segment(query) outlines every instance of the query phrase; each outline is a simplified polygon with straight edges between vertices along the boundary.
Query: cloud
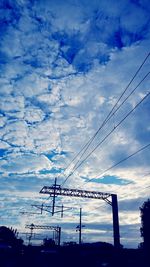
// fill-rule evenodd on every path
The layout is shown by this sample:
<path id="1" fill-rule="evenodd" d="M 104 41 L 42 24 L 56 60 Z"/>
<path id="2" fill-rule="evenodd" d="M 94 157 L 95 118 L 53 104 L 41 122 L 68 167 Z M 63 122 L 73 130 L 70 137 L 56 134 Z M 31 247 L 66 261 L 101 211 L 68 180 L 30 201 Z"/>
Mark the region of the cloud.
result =
<path id="1" fill-rule="evenodd" d="M 91 182 L 108 184 L 112 184 L 125 185 L 129 183 L 132 183 L 132 181 L 127 180 L 118 178 L 118 177 L 106 175 L 104 176 L 99 179 L 98 180 L 98 176 L 97 179 L 90 179 L 89 181 Z M 88 182 L 88 179 L 87 180 Z"/>
<path id="2" fill-rule="evenodd" d="M 25 154 L 23 155 L 19 155 L 9 156 L 7 161 L 5 160 L 3 164 L 3 160 L 1 166 L 3 172 L 4 171 L 10 173 L 24 173 L 33 172 L 37 172 L 44 169 L 48 169 L 52 167 L 52 165 L 50 161 L 43 155 L 35 155 Z"/>
<path id="3" fill-rule="evenodd" d="M 2 200 L 9 206 L 11 202 L 15 201 L 17 207 L 27 207 L 25 203 L 31 204 L 31 198 L 41 201 L 42 196 L 38 195 L 39 187 L 53 183 L 53 178 L 58 175 L 58 184 L 66 179 L 64 171 L 66 167 L 83 146 L 98 129 L 120 95 L 148 53 L 150 41 L 149 22 L 149 6 L 146 0 L 137 2 L 133 1 L 83 1 L 36 1 L 1 1 L 0 8 L 1 19 L 0 24 L 1 37 L 0 44 L 0 69 L 1 79 L 0 94 L 1 98 L 0 107 L 0 164 Z M 93 179 L 107 168 L 121 160 L 149 142 L 149 104 L 148 99 L 98 148 L 67 181 L 66 186 L 106 192 L 117 193 L 119 201 L 121 225 L 130 225 L 131 229 L 139 223 L 138 206 L 148 195 L 149 176 L 140 178 L 149 172 L 149 150 L 144 151 L 128 161 L 109 171 L 101 182 L 87 181 Z M 84 155 L 83 159 L 90 153 L 149 90 L 149 76 L 132 95 L 99 133 Z M 111 218 L 111 210 L 102 205 L 102 212 L 97 214 L 96 208 L 99 208 L 99 203 L 80 199 L 72 200 L 73 205 L 85 207 L 85 221 L 94 224 L 101 221 L 105 226 Z M 149 70 L 149 58 L 124 96 L 123 100 L 146 74 Z M 139 241 L 138 229 L 130 240 L 126 226 L 120 226 L 126 228 L 123 232 L 125 244 L 135 246 Z M 11 221 L 11 214 L 6 214 L 8 224 L 21 225 L 22 230 L 26 219 L 17 217 L 17 212 Z M 64 228 L 68 220 L 77 223 L 78 219 L 70 212 L 64 219 Z M 103 240 L 111 240 L 111 233 L 105 229 Z M 93 240 L 98 240 L 92 229 L 92 234 L 87 231 Z M 48 214 L 38 220 L 47 223 Z M 53 216 L 52 223 L 63 223 Z M 13 190 L 14 194 L 13 199 L 6 198 Z M 71 200 L 59 199 L 69 205 Z M 35 222 L 39 219 L 34 217 Z M 144 193 L 145 198 L 141 198 Z"/>
<path id="4" fill-rule="evenodd" d="M 0 106 L 0 110 L 6 115 L 4 116 L 15 118 L 23 118 L 24 102 L 24 98 L 21 96 L 12 97 L 10 96 L 3 96 L 3 101 Z"/>

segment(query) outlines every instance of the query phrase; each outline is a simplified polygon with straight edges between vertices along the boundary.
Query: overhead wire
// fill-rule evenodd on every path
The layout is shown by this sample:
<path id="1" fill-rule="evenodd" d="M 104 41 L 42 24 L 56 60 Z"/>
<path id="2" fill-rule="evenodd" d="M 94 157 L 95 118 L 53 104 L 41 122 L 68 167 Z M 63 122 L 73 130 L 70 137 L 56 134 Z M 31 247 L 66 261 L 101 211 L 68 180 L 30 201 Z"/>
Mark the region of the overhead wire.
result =
<path id="1" fill-rule="evenodd" d="M 134 193 L 137 193 L 142 191 L 148 188 L 150 188 L 150 186 L 146 186 L 146 187 L 138 189 L 139 190 L 134 191 Z M 124 200 L 124 198 L 121 198 L 121 200 Z M 126 193 L 123 197 L 127 195 Z"/>
<path id="2" fill-rule="evenodd" d="M 101 177 L 99 176 L 103 177 L 103 176 L 107 171 L 112 169 L 116 167 L 118 165 L 132 157 L 144 150 L 150 146 L 150 143 L 142 147 L 133 153 L 131 154 L 127 157 L 121 160 L 115 164 L 106 169 L 94 178 L 88 180 L 88 182 L 92 182 L 94 180 L 92 179 L 97 179 Z M 143 177 L 148 176 L 150 173 L 147 174 L 141 177 Z M 121 187 L 120 185 L 119 189 Z"/>
<path id="3" fill-rule="evenodd" d="M 67 166 L 64 171 L 65 174 L 65 172 L 77 158 L 80 154 L 80 158 L 79 159 L 73 168 L 73 169 L 69 175 L 67 176 L 65 180 L 62 184 L 63 186 L 68 179 L 83 163 L 95 150 L 99 147 L 114 130 L 131 114 L 140 103 L 142 103 L 149 94 L 149 92 L 134 108 L 134 109 L 129 112 L 114 128 L 109 134 L 105 136 L 105 137 L 85 158 L 81 161 L 79 165 L 77 165 L 82 158 L 85 153 L 93 141 L 100 131 L 105 125 L 127 100 L 135 91 L 147 77 L 150 73 L 149 71 L 144 77 L 138 84 L 131 92 L 123 101 L 117 108 L 117 106 L 119 102 L 131 84 L 143 66 L 147 60 L 150 55 L 150 53 L 149 53 L 144 60 L 136 72 L 133 77 L 128 84 L 125 89 L 122 93 L 109 113 L 101 125 L 96 132 L 90 139 L 82 148 L 77 154 L 71 161 Z M 58 177 L 62 174 L 63 173 L 61 173 Z M 138 150 L 137 154 L 139 152 Z M 117 166 L 119 164 L 118 162 Z M 115 109 L 116 107 L 116 111 Z M 131 158 L 131 155 L 130 156 Z"/>
<path id="4" fill-rule="evenodd" d="M 65 169 L 64 172 L 68 169 L 75 160 L 81 154 L 80 158 L 79 159 L 75 165 L 77 165 L 93 141 L 103 127 L 110 119 L 120 108 L 131 95 L 140 85 L 147 77 L 150 73 L 150 72 L 148 72 L 135 88 L 132 91 L 118 107 L 115 111 L 115 109 L 121 99 L 133 81 L 145 63 L 150 55 L 150 53 L 147 54 L 149 55 L 147 55 L 142 63 L 130 81 L 118 99 L 109 113 L 106 117 L 102 124 L 101 125 L 95 133 L 90 139 L 82 148 L 77 154 L 71 161 Z M 74 167 L 75 169 L 75 166 Z M 63 183 L 64 185 L 64 182 Z"/>
<path id="5" fill-rule="evenodd" d="M 109 117 L 105 122 L 103 126 L 105 126 L 105 125 L 115 114 L 122 106 L 129 98 L 141 84 L 148 76 L 150 73 L 149 71 L 144 77 L 138 84 L 130 93 L 123 101 L 117 108 Z M 89 143 L 87 147 L 86 148 L 86 149 L 81 155 L 79 159 L 75 165 L 74 165 L 73 169 L 75 169 L 78 164 L 80 161 L 80 160 L 85 152 L 86 152 L 89 147 L 91 143 Z"/>
<path id="6" fill-rule="evenodd" d="M 120 104 L 116 110 L 115 109 L 118 104 L 120 100 L 127 90 L 139 72 L 145 63 L 148 58 L 150 54 L 150 53 L 149 53 L 140 66 L 133 77 L 124 90 L 115 104 L 112 109 L 107 116 L 99 128 L 89 141 L 88 141 L 72 160 L 69 164 L 65 169 L 65 172 L 69 167 L 73 162 L 74 162 L 77 157 L 81 154 L 80 159 L 82 158 L 84 154 L 87 150 L 99 132 L 112 116 L 118 111 L 121 106 L 137 88 L 149 74 L 149 73 L 146 75 L 136 87 L 130 94 L 123 102 L 121 105 Z M 103 142 L 99 142 L 101 143 L 93 149 L 84 160 L 82 160 L 80 164 L 73 169 L 73 172 L 83 164 L 83 163 L 97 148 Z M 71 171 L 71 173 L 65 180 L 63 184 L 67 181 L 67 179 L 73 174 Z M 102 140 L 105 141 L 106 137 L 108 137 L 111 133 L 111 132 Z M 120 123 L 114 128 L 116 129 L 120 124 Z M 46 200 L 45 201 L 41 204 L 45 204 Z M 123 122 L 123 121 L 124 120 L 120 121 Z M 131 155 L 130 156 L 131 158 Z"/>
<path id="7" fill-rule="evenodd" d="M 146 187 L 138 189 L 139 190 L 133 191 L 131 192 L 136 193 L 144 190 L 148 188 L 150 188 L 150 186 L 146 186 Z M 126 194 L 123 194 L 121 198 L 118 199 L 120 200 L 124 200 L 125 198 L 123 197 L 127 196 L 128 192 L 124 193 Z M 140 178 L 143 178 L 149 175 L 150 175 L 150 173 L 144 175 Z M 118 189 L 117 187 L 117 190 L 123 186 L 121 184 Z"/>
<path id="8" fill-rule="evenodd" d="M 123 123 L 130 114 L 132 114 L 135 109 L 150 95 L 150 92 L 148 92 L 135 106 L 132 110 L 129 111 L 123 119 L 121 119 L 121 120 L 106 136 L 100 141 L 102 142 L 99 142 L 85 158 L 81 161 L 79 165 L 75 167 L 72 171 L 66 178 L 62 184 L 63 186 L 64 184 L 67 180 L 68 180 L 70 176 L 72 176 L 77 169 L 88 159 L 86 158 L 89 158 L 92 153 L 95 152 L 95 151 L 112 133 Z"/>
<path id="9" fill-rule="evenodd" d="M 144 150 L 150 146 L 150 143 L 142 147 L 136 151 L 125 158 L 121 160 L 113 165 L 106 169 L 94 178 L 95 179 L 97 179 L 99 176 L 99 179 L 101 175 L 102 177 L 105 173 L 114 168 L 125 161 L 134 156 L 140 152 Z"/>
<path id="10" fill-rule="evenodd" d="M 135 91 L 148 76 L 150 73 L 149 71 L 144 77 L 138 84 L 131 92 L 123 101 L 117 108 L 113 114 L 111 114 L 111 116 L 107 119 L 109 120 L 120 108 L 125 102 Z M 146 148 L 148 148 L 146 147 L 150 145 L 149 144 L 147 145 L 144 147 L 143 147 L 137 151 L 135 152 L 131 155 L 115 164 L 108 168 L 109 169 L 104 170 L 104 172 L 99 175 L 102 175 L 109 170 L 120 164 L 124 161 L 138 153 L 142 150 Z M 100 176 L 96 177 L 95 178 L 95 179 L 99 177 Z M 75 166 L 76 168 L 76 165 Z"/>
<path id="11" fill-rule="evenodd" d="M 146 187 L 138 189 L 139 190 L 133 191 L 132 192 L 136 193 L 144 190 L 148 188 L 150 188 L 150 186 L 146 186 Z M 120 199 L 120 200 L 124 200 L 124 197 L 129 193 L 124 193 L 126 194 L 123 194 L 121 198 Z M 141 177 L 142 178 L 146 177 L 146 176 L 150 175 L 150 172 L 146 174 Z M 121 187 L 123 186 L 119 186 L 119 188 Z M 117 188 L 117 190 L 118 190 L 118 189 Z M 123 198 L 122 199 L 122 197 L 123 197 Z"/>

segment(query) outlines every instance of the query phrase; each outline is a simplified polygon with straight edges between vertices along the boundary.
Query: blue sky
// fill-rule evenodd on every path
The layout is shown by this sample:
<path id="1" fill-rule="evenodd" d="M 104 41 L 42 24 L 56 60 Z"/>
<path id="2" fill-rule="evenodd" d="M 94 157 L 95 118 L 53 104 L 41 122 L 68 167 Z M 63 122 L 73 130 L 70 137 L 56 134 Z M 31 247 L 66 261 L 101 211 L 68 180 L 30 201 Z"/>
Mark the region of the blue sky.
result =
<path id="1" fill-rule="evenodd" d="M 45 185 L 50 185 L 54 182 L 54 178 L 58 176 L 58 183 L 62 183 L 73 167 L 73 163 L 65 173 L 66 167 L 97 130 L 135 73 L 150 51 L 150 8 L 148 0 L 95 1 L 81 0 L 40 0 L 5 0 L 0 2 L 0 150 L 0 174 L 1 224 L 14 227 L 23 232 L 26 223 L 61 225 L 62 227 L 64 241 L 78 238 L 74 228 L 79 220 L 77 212 L 73 211 L 67 212 L 63 218 L 45 213 L 41 216 L 28 217 L 20 215 L 20 211 L 34 211 L 30 204 L 50 203 L 47 199 L 38 192 Z M 138 108 L 124 121 L 102 145 L 98 147 L 65 183 L 65 187 L 76 188 L 83 188 L 87 190 L 98 190 L 104 192 L 118 193 L 121 241 L 125 247 L 137 247 L 140 240 L 140 219 L 139 208 L 149 195 L 149 180 L 150 176 L 149 159 L 150 153 L 148 148 L 109 171 L 104 176 L 100 175 L 103 171 L 146 145 L 150 142 L 150 103 L 147 97 Z M 83 234 L 83 240 L 87 242 L 98 241 L 112 242 L 112 228 L 110 207 L 107 207 L 106 203 L 81 199 L 59 198 L 57 202 L 83 208 L 83 220 L 86 227 Z M 150 58 L 149 56 L 140 71 L 124 95 L 123 101 L 146 75 L 147 76 L 138 88 L 127 100 L 97 135 L 84 157 L 123 119 L 149 91 L 149 82 Z"/>

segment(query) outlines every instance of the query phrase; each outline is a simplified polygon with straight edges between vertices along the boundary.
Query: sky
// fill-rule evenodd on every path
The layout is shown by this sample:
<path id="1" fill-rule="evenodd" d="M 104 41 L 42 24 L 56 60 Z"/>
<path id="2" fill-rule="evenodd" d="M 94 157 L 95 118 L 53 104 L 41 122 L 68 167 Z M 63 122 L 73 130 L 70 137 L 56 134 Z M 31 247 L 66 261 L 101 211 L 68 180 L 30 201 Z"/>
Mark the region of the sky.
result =
<path id="1" fill-rule="evenodd" d="M 118 200 L 121 244 L 125 247 L 131 247 L 136 248 L 141 241 L 140 234 L 140 228 L 141 224 L 139 207 L 148 199 L 150 190 L 149 186 L 150 172 L 149 162 L 150 124 L 149 72 L 150 68 L 150 6 L 148 0 L 92 0 L 0 0 L 0 156 L 0 224 L 15 228 L 20 232 L 26 232 L 25 225 L 32 223 L 42 225 L 60 225 L 62 229 L 62 243 L 71 240 L 78 242 L 78 234 L 75 227 L 79 224 L 79 209 L 82 208 L 82 220 L 85 227 L 82 234 L 82 242 L 94 242 L 101 241 L 113 243 L 112 221 L 111 206 L 102 200 L 95 200 L 66 197 L 58 197 L 55 204 L 73 208 L 65 212 L 62 219 L 59 212 L 53 216 L 47 212 L 41 214 L 29 214 L 40 212 L 33 205 L 51 205 L 51 200 L 48 195 L 38 194 L 44 185 L 51 186 L 57 177 L 57 183 L 67 188 L 90 190 L 117 194 Z M 72 162 L 74 158 L 94 135 L 97 131 L 95 138 L 84 153 L 80 153 L 78 157 Z M 98 131 L 115 104 L 114 111 L 106 124 Z M 113 168 L 110 167 L 127 158 L 129 158 Z M 29 212 L 24 215 L 20 212 Z"/>

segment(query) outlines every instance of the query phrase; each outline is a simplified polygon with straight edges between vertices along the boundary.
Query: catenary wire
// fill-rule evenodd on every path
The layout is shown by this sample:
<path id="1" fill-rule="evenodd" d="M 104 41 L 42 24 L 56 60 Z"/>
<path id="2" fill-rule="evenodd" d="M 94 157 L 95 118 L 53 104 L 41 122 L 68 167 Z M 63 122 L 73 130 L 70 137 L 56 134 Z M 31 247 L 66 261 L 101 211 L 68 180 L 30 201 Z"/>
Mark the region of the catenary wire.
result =
<path id="1" fill-rule="evenodd" d="M 135 106 L 132 110 L 130 110 L 124 118 L 109 132 L 101 141 L 102 142 L 99 142 L 93 150 L 82 160 L 78 166 L 75 166 L 77 167 L 72 170 L 72 171 L 66 178 L 62 184 L 63 186 L 71 175 L 72 176 L 75 171 L 84 163 L 87 159 L 101 144 L 116 130 L 125 120 L 142 102 L 150 95 L 150 92 L 148 92 Z"/>
<path id="2" fill-rule="evenodd" d="M 150 51 L 147 56 L 146 56 L 144 60 L 137 70 L 132 78 L 118 99 L 109 113 L 106 117 L 102 124 L 101 125 L 95 133 L 90 139 L 81 149 L 70 162 L 65 169 L 64 172 L 65 174 L 65 172 L 78 157 L 81 154 L 80 158 L 77 163 L 79 163 L 79 161 L 83 156 L 84 154 L 87 150 L 99 132 L 107 122 L 107 121 L 112 114 L 112 112 L 114 116 L 113 110 L 114 112 L 115 107 L 116 107 L 123 96 L 135 78 L 143 66 L 146 62 L 150 55 Z M 142 79 L 144 80 L 149 74 L 149 73 Z M 119 108 L 117 108 L 115 112 L 120 108 L 120 105 Z M 139 85 L 136 88 L 140 85 L 142 81 L 141 81 Z M 61 173 L 60 175 L 57 177 L 60 177 Z M 134 91 L 137 89 L 133 90 Z"/>
<path id="3" fill-rule="evenodd" d="M 122 106 L 135 91 L 148 76 L 150 73 L 149 71 L 144 77 L 138 84 L 130 93 L 117 108 L 108 118 L 107 121 L 106 119 L 104 123 L 103 121 L 103 124 L 101 128 L 101 130 L 104 125 L 105 127 L 105 125 L 115 114 Z M 90 142 L 81 155 L 79 159 L 76 163 L 73 168 L 74 169 L 79 165 L 77 164 L 81 161 L 80 160 L 89 147 L 91 143 L 93 142 Z M 94 138 L 97 136 L 93 136 Z M 93 141 L 95 139 L 91 140 Z"/>
<path id="4" fill-rule="evenodd" d="M 101 175 L 102 176 L 108 171 L 114 168 L 125 161 L 137 154 L 144 150 L 150 146 L 150 143 L 142 147 L 136 151 L 125 158 L 121 160 L 115 164 L 106 169 L 98 175 L 95 177 L 95 179 L 99 177 L 99 179 Z"/>
<path id="5" fill-rule="evenodd" d="M 112 169 L 116 167 L 118 165 L 132 157 L 137 154 L 144 150 L 150 146 L 150 143 L 142 147 L 133 153 L 131 154 L 127 157 L 121 160 L 115 164 L 111 166 L 102 172 L 94 178 L 95 179 L 100 178 L 100 176 L 103 177 L 103 176 L 107 171 Z M 91 179 L 89 179 L 88 182 L 92 182 L 93 180 L 93 178 Z M 148 176 L 150 173 L 147 174 L 141 177 L 143 177 Z"/>
<path id="6" fill-rule="evenodd" d="M 134 193 L 137 193 L 142 191 L 148 188 L 150 188 L 150 186 L 146 186 L 146 187 L 138 189 L 139 190 L 134 191 Z M 120 199 L 121 201 L 127 198 L 123 198 L 128 194 L 124 194 L 123 196 L 124 197 Z"/>
<path id="7" fill-rule="evenodd" d="M 106 123 L 108 122 L 108 120 L 110 120 L 112 116 L 116 113 L 125 102 L 135 91 L 141 84 L 148 76 L 150 73 L 149 71 L 144 77 L 138 84 L 131 92 L 123 101 L 117 108 L 113 113 L 113 115 L 112 113 L 110 117 L 109 117 Z M 73 167 L 75 168 L 77 165 L 77 164 Z M 107 171 L 109 170 L 104 170 Z M 129 157 L 131 157 L 130 155 Z"/>

